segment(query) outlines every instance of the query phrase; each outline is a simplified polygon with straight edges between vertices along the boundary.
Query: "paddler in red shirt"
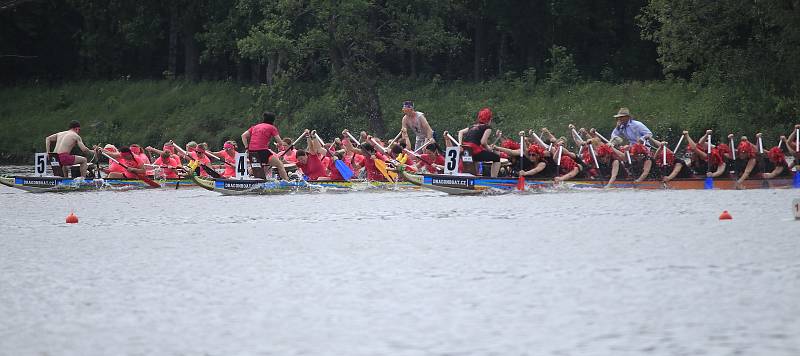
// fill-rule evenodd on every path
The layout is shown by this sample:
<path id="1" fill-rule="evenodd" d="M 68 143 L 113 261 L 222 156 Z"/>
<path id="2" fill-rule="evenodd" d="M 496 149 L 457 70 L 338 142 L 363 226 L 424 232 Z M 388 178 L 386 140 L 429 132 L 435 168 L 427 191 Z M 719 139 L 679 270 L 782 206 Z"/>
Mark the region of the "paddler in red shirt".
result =
<path id="1" fill-rule="evenodd" d="M 236 164 L 235 158 L 237 153 L 236 148 L 237 145 L 235 141 L 230 140 L 223 143 L 223 150 L 215 152 L 212 152 L 213 155 L 220 158 L 224 163 L 224 171 L 221 175 L 225 178 L 235 177 L 236 173 L 234 168 Z"/>
<path id="2" fill-rule="evenodd" d="M 273 125 L 277 115 L 271 112 L 264 112 L 262 115 L 262 122 L 251 127 L 241 135 L 242 140 L 247 150 L 253 169 L 254 176 L 260 178 L 265 179 L 267 166 L 271 166 L 276 167 L 281 179 L 288 180 L 288 176 L 284 166 L 280 159 L 268 148 L 273 139 L 278 143 L 282 141 L 278 129 Z"/>
<path id="3" fill-rule="evenodd" d="M 144 163 L 137 160 L 132 153 L 129 147 L 125 146 L 119 147 L 119 152 L 116 152 L 108 150 L 103 150 L 107 155 L 117 160 L 122 165 L 117 165 L 118 169 L 114 169 L 110 170 L 107 179 L 119 179 L 124 178 L 131 179 L 135 179 L 139 178 L 139 175 L 143 175 L 147 172 L 144 167 Z"/>
<path id="4" fill-rule="evenodd" d="M 362 155 L 366 158 L 363 161 L 363 166 L 366 172 L 367 180 L 374 181 L 388 181 L 380 170 L 378 170 L 374 162 L 377 159 L 384 161 L 388 158 L 383 154 L 376 151 L 372 144 L 369 143 L 362 143 L 359 148 L 353 148 L 353 151 L 358 154 Z M 371 142 L 371 137 L 368 137 L 367 142 Z"/>
<path id="5" fill-rule="evenodd" d="M 310 131 L 306 129 L 303 134 L 307 137 L 307 150 L 297 150 L 296 155 L 297 161 L 296 165 L 310 181 L 327 180 L 331 180 L 325 166 L 322 161 L 322 157 L 324 157 L 327 151 L 319 142 L 316 138 L 316 131 Z"/>
<path id="6" fill-rule="evenodd" d="M 145 164 L 151 164 L 150 159 L 139 144 L 130 144 L 129 147 L 131 152 L 137 160 L 137 161 L 142 162 Z"/>
<path id="7" fill-rule="evenodd" d="M 443 172 L 445 163 L 444 156 L 441 154 L 437 143 L 433 142 L 426 145 L 423 151 L 423 154 L 418 157 L 416 170 L 424 170 L 430 173 L 434 174 Z"/>
<path id="8" fill-rule="evenodd" d="M 170 153 L 165 151 L 166 152 L 162 152 L 161 156 L 154 161 L 153 165 L 161 169 L 163 177 L 172 179 L 179 178 L 179 176 L 177 173 L 177 168 L 181 166 L 179 160 L 171 155 Z M 155 173 L 153 178 L 161 178 L 159 177 L 155 177 Z"/>

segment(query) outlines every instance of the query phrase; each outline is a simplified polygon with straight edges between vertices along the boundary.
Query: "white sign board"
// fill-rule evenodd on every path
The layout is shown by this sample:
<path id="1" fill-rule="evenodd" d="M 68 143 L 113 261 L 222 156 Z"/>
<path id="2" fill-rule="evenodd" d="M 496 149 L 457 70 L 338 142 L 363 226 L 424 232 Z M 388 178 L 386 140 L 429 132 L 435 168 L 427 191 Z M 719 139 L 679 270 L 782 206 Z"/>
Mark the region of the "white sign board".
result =
<path id="1" fill-rule="evenodd" d="M 247 153 L 237 153 L 235 157 L 235 166 L 236 164 L 235 173 L 236 173 L 235 178 L 240 180 L 249 178 L 247 167 Z"/>
<path id="2" fill-rule="evenodd" d="M 455 146 L 451 146 L 446 149 L 445 157 L 444 174 L 451 175 L 458 173 L 459 151 L 460 151 L 459 147 Z"/>
<path id="3" fill-rule="evenodd" d="M 35 156 L 34 175 L 39 177 L 47 175 L 46 174 L 48 162 L 47 159 L 47 153 L 36 153 Z"/>

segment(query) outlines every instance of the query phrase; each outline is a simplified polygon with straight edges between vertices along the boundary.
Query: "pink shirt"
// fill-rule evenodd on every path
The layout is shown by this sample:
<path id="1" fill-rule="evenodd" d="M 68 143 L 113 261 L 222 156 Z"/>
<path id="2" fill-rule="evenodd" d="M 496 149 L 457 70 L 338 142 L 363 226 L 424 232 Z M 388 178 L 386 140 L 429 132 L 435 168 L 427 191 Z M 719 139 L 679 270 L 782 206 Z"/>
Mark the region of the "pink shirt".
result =
<path id="1" fill-rule="evenodd" d="M 180 178 L 177 174 L 174 169 L 169 168 L 175 168 L 180 166 L 180 162 L 173 157 L 167 158 L 166 162 L 160 157 L 155 160 L 154 165 L 159 166 L 164 166 L 167 168 L 162 168 L 163 173 L 166 178 Z"/>
<path id="2" fill-rule="evenodd" d="M 218 153 L 217 156 L 225 162 L 230 163 L 225 165 L 225 170 L 221 175 L 226 178 L 235 177 L 236 173 L 234 168 L 236 164 L 235 159 L 235 152 L 231 156 L 224 150 Z"/>
<path id="3" fill-rule="evenodd" d="M 266 123 L 261 123 L 253 126 L 248 130 L 250 134 L 250 140 L 248 144 L 248 150 L 252 151 L 267 150 L 272 139 L 272 137 L 279 135 L 278 129 L 273 125 Z"/>

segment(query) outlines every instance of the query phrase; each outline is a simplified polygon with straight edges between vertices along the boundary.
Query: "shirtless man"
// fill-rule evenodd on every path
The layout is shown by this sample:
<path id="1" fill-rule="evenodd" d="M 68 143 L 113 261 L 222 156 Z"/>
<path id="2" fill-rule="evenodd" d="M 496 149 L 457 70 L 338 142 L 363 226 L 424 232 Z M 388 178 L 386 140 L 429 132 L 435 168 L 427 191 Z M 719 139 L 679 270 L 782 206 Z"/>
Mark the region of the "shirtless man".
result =
<path id="1" fill-rule="evenodd" d="M 425 145 L 426 142 L 432 140 L 433 131 L 423 113 L 415 110 L 412 100 L 403 102 L 402 111 L 404 115 L 401 122 L 401 127 L 416 134 L 415 140 L 414 151 L 418 150 Z"/>
<path id="2" fill-rule="evenodd" d="M 85 153 L 93 151 L 86 146 L 79 135 L 80 131 L 80 123 L 74 120 L 69 123 L 69 129 L 65 131 L 59 132 L 46 137 L 45 142 L 46 152 L 50 153 L 50 142 L 54 140 L 56 141 L 55 147 L 53 152 L 57 154 L 60 165 L 67 168 L 74 164 L 80 164 L 80 170 L 82 178 L 87 176 L 87 159 L 82 156 L 76 156 L 71 154 L 72 149 L 77 145 L 79 149 Z M 92 148 L 97 150 L 97 145 Z"/>

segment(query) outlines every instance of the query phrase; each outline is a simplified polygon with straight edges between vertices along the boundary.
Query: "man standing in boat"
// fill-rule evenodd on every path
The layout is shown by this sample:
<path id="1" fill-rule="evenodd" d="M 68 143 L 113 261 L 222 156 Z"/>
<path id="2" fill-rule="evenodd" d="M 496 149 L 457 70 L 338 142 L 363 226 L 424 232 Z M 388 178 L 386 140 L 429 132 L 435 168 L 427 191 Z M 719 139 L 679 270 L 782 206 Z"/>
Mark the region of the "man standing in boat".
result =
<path id="1" fill-rule="evenodd" d="M 616 126 L 611 135 L 609 143 L 615 146 L 619 146 L 623 144 L 623 139 L 627 140 L 628 144 L 632 145 L 640 141 L 644 141 L 645 145 L 649 145 L 648 138 L 652 136 L 652 133 L 643 123 L 632 118 L 628 108 L 623 107 L 619 109 L 618 113 L 614 117 L 616 120 Z"/>
<path id="2" fill-rule="evenodd" d="M 262 122 L 251 127 L 241 135 L 242 139 L 244 145 L 247 149 L 251 162 L 259 165 L 253 169 L 255 177 L 266 179 L 266 165 L 277 167 L 281 179 L 288 180 L 288 176 L 282 162 L 269 148 L 269 146 L 273 138 L 279 143 L 282 139 L 276 126 L 274 126 L 275 114 L 271 112 L 264 112 L 262 115 Z"/>
<path id="3" fill-rule="evenodd" d="M 82 177 L 87 177 L 87 160 L 85 157 L 72 155 L 71 152 L 76 145 L 83 153 L 88 153 L 93 150 L 85 146 L 79 134 L 81 127 L 78 121 L 73 120 L 69 124 L 68 130 L 52 134 L 45 139 L 46 152 L 50 153 L 50 141 L 56 141 L 54 151 L 57 156 L 58 161 L 61 167 L 69 167 L 75 164 L 80 164 L 80 172 Z M 97 146 L 93 146 L 93 149 L 97 149 Z"/>
<path id="4" fill-rule="evenodd" d="M 404 115 L 401 122 L 402 127 L 409 131 L 413 132 L 415 135 L 415 141 L 414 150 L 417 151 L 427 142 L 432 141 L 433 131 L 423 113 L 415 110 L 414 105 L 412 101 L 404 101 L 402 108 Z"/>

